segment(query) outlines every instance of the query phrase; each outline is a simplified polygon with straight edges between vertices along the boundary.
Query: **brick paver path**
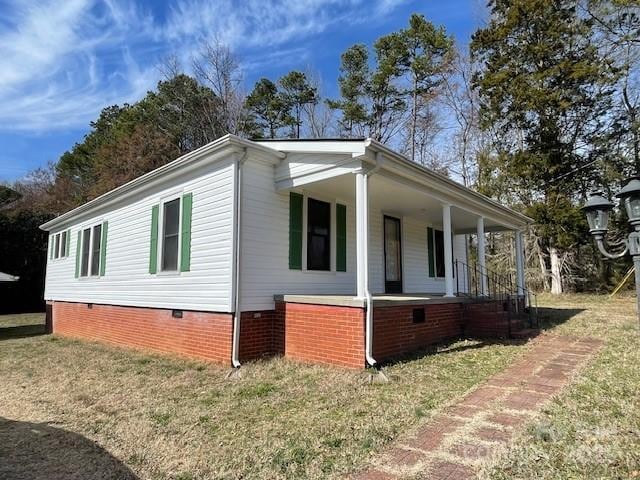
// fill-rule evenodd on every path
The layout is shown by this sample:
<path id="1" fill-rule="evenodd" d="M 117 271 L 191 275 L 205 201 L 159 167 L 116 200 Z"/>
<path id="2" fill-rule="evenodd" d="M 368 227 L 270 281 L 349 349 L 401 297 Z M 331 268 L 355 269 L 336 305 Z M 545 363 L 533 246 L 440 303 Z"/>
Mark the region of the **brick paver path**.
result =
<path id="1" fill-rule="evenodd" d="M 407 478 L 416 478 L 438 480 L 461 480 L 475 478 L 476 469 L 483 463 L 495 456 L 547 401 L 561 390 L 596 352 L 603 342 L 590 338 L 543 335 L 532 341 L 531 349 L 515 363 L 436 415 L 409 437 L 401 438 L 379 457 L 374 462 L 370 469 L 352 477 L 353 480 L 384 480 Z"/>

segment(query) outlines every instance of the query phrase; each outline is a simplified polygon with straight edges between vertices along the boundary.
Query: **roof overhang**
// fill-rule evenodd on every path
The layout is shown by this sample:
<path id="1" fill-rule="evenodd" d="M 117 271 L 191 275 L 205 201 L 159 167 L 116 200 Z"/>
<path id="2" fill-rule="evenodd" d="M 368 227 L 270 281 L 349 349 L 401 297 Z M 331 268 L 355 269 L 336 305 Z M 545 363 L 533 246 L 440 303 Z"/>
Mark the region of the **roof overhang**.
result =
<path id="1" fill-rule="evenodd" d="M 378 173 L 407 187 L 415 189 L 441 202 L 462 208 L 475 215 L 490 219 L 501 225 L 500 229 L 523 229 L 529 224 L 534 223 L 532 219 L 443 175 L 409 160 L 404 156 L 381 143 L 372 139 L 346 139 L 324 140 L 281 139 L 279 140 L 258 140 L 264 145 L 288 153 L 344 154 L 345 159 L 329 168 L 317 169 L 288 177 L 276 178 L 276 189 L 290 189 L 326 180 L 332 176 L 353 172 L 365 165 L 377 169 Z"/>
<path id="2" fill-rule="evenodd" d="M 72 220 L 123 200 L 168 179 L 173 175 L 180 175 L 206 164 L 219 160 L 233 153 L 242 154 L 249 148 L 260 153 L 274 164 L 286 156 L 285 154 L 259 144 L 231 134 L 228 134 L 210 143 L 190 152 L 171 162 L 133 180 L 47 222 L 40 226 L 41 230 L 50 231 L 65 225 Z"/>

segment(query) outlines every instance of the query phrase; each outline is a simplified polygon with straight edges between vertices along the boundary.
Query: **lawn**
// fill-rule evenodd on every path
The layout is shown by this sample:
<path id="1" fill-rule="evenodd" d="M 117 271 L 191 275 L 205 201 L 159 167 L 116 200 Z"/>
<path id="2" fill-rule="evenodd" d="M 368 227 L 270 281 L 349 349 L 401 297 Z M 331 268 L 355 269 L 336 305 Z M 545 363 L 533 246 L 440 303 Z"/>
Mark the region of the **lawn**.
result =
<path id="1" fill-rule="evenodd" d="M 567 295 L 557 299 L 546 296 L 542 298 L 544 327 L 558 334 L 598 337 L 607 341 L 604 348 L 571 388 L 551 403 L 495 465 L 485 471 L 482 478 L 499 479 L 625 479 L 640 478 L 640 330 L 635 314 L 635 298 L 627 297 L 611 299 L 605 296 Z M 564 310 L 548 310 L 561 305 Z M 565 322 L 572 309 L 574 314 Z"/>
<path id="2" fill-rule="evenodd" d="M 0 461 L 0 477 L 34 478 L 34 472 L 48 467 L 46 478 L 67 478 L 69 469 L 82 468 L 85 477 L 176 479 L 215 478 L 340 478 L 361 468 L 398 434 L 417 427 L 442 407 L 502 369 L 528 348 L 524 345 L 463 341 L 441 346 L 427 354 L 386 368 L 390 384 L 368 383 L 365 373 L 300 364 L 281 359 L 245 364 L 241 378 L 228 380 L 223 367 L 48 336 L 15 337 L 3 339 L 0 327 L 0 375 L 4 382 L 0 395 L 0 458 L 14 458 L 3 467 Z M 565 296 L 559 299 L 542 298 L 544 326 L 555 333 L 602 337 L 608 342 L 600 355 L 570 389 L 544 411 L 496 467 L 482 473 L 487 478 L 631 478 L 638 465 L 640 413 L 637 390 L 640 379 L 640 357 L 632 297 L 610 301 L 601 296 Z M 0 316 L 0 325 L 26 325 L 29 319 Z M 30 442 L 34 425 L 43 435 Z M 32 464 L 32 471 L 15 468 L 17 464 Z M 38 458 L 38 462 L 14 461 L 28 456 Z M 52 458 L 63 464 L 51 466 Z"/>
<path id="3" fill-rule="evenodd" d="M 140 478 L 164 479 L 227 478 L 339 478 L 366 465 L 368 459 L 400 433 L 423 422 L 438 409 L 510 363 L 526 346 L 465 341 L 443 346 L 421 357 L 388 367 L 389 384 L 368 383 L 366 374 L 337 368 L 311 366 L 280 359 L 245 364 L 241 379 L 226 379 L 227 368 L 44 335 L 0 340 L 0 376 L 3 386 L 0 392 L 0 458 L 13 460 L 0 465 L 0 478 L 31 478 L 39 471 L 49 479 L 68 478 L 70 470 L 82 464 L 83 474 L 77 478 L 124 478 L 123 469 L 129 468 Z M 0 326 L 30 323 L 28 318 L 0 317 Z M 30 438 L 34 425 L 49 441 Z M 114 466 L 119 461 L 118 474 L 107 475 L 105 471 Z M 94 441 L 105 450 L 99 451 L 83 437 Z"/>

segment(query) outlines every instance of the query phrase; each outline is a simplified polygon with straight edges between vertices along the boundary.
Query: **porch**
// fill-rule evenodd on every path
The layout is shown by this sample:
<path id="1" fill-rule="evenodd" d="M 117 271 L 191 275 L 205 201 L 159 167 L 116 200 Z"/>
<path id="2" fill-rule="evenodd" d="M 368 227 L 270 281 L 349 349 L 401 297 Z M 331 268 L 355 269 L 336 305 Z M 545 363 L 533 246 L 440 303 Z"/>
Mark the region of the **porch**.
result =
<path id="1" fill-rule="evenodd" d="M 284 355 L 308 361 L 355 366 L 369 365 L 461 335 L 508 337 L 515 328 L 509 312 L 522 310 L 525 294 L 522 232 L 530 219 L 433 171 L 410 162 L 401 155 L 372 140 L 344 142 L 339 148 L 329 142 L 275 141 L 273 145 L 288 155 L 275 169 L 275 188 L 280 197 L 289 196 L 289 285 L 283 285 L 273 298 L 284 328 Z M 516 279 L 498 289 L 486 267 L 485 233 L 499 231 L 514 231 Z M 471 266 L 467 249 L 469 235 L 476 235 L 477 262 Z M 331 156 L 313 156 L 325 148 L 330 149 Z"/>

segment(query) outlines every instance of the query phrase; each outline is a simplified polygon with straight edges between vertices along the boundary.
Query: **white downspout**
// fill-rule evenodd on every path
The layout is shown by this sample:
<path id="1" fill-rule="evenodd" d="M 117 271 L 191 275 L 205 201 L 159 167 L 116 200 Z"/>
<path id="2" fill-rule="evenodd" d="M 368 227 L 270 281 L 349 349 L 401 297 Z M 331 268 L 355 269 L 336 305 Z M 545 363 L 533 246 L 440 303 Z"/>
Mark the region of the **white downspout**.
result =
<path id="1" fill-rule="evenodd" d="M 236 171 L 235 180 L 236 178 L 235 191 L 236 196 L 235 201 L 236 242 L 234 246 L 234 269 L 235 273 L 234 278 L 234 312 L 233 325 L 232 348 L 232 364 L 233 368 L 238 368 L 242 365 L 239 360 L 240 322 L 241 313 L 240 310 L 240 281 L 241 277 L 240 272 L 241 262 L 240 264 L 241 236 L 241 210 L 242 188 L 242 168 L 247 156 L 247 150 L 245 147 L 242 154 L 235 163 Z"/>
<path id="2" fill-rule="evenodd" d="M 364 276 L 366 304 L 365 344 L 365 358 L 368 365 L 374 367 L 378 364 L 373 355 L 373 307 L 372 296 L 369 287 L 369 257 L 368 253 L 369 235 L 369 207 L 368 184 L 369 177 L 380 169 L 382 165 L 382 153 L 376 152 L 376 166 L 372 169 L 365 173 L 363 185 L 363 195 L 365 203 L 363 228 L 365 238 L 363 247 L 365 260 L 364 265 Z"/>

